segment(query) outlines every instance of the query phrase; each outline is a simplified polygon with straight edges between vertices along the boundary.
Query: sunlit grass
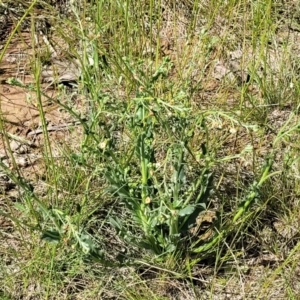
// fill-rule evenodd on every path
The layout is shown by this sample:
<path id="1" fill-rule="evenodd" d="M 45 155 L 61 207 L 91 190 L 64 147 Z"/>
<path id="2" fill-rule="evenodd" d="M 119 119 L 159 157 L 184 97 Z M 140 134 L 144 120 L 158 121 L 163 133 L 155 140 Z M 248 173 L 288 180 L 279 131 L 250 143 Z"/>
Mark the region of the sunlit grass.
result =
<path id="1" fill-rule="evenodd" d="M 46 188 L 41 193 L 32 182 L 23 179 L 22 170 L 14 161 L 4 118 L 0 118 L 0 127 L 13 169 L 0 162 L 2 169 L 20 189 L 18 201 L 0 207 L 0 215 L 12 221 L 15 229 L 10 233 L 0 231 L 5 241 L 16 240 L 13 251 L 4 243 L 0 249 L 3 258 L 2 295 L 9 299 L 32 293 L 48 299 L 63 298 L 68 294 L 80 297 L 107 299 L 117 295 L 125 299 L 144 299 L 145 293 L 153 299 L 173 299 L 178 294 L 188 293 L 190 299 L 200 299 L 201 291 L 200 283 L 204 284 L 207 296 L 222 293 L 219 287 L 236 279 L 237 293 L 247 298 L 247 279 L 245 270 L 251 270 L 250 258 L 257 262 L 268 254 L 270 278 L 260 278 L 255 289 L 262 298 L 275 288 L 271 281 L 280 279 L 289 297 L 294 297 L 299 291 L 287 280 L 283 280 L 285 270 L 297 268 L 299 248 L 296 234 L 287 238 L 274 226 L 297 215 L 298 179 L 298 122 L 299 92 L 296 47 L 288 37 L 283 41 L 278 38 L 282 20 L 278 11 L 291 9 L 288 4 L 279 4 L 272 1 L 222 1 L 140 2 L 99 1 L 70 3 L 63 14 L 58 15 L 56 7 L 42 3 L 24 4 L 22 16 L 0 54 L 1 61 L 13 36 L 20 30 L 23 19 L 29 21 L 34 51 L 31 69 L 35 84 L 28 85 L 11 78 L 10 83 L 35 93 L 44 137 L 43 162 L 46 166 L 43 182 Z M 41 97 L 46 94 L 40 82 L 43 68 L 56 59 L 68 60 L 78 67 L 78 77 L 71 92 L 83 100 L 84 109 L 80 110 L 72 103 L 73 99 L 61 83 L 56 87 L 61 94 L 48 100 L 64 109 L 83 130 L 72 145 L 56 145 L 49 134 Z M 43 12 L 54 30 L 47 37 L 53 44 L 55 55 L 47 48 L 40 49 L 36 39 L 39 17 L 33 6 Z M 14 5 L 8 3 L 12 14 L 16 13 Z M 7 261 L 11 255 L 14 271 Z M 53 81 L 59 81 L 59 73 Z"/>

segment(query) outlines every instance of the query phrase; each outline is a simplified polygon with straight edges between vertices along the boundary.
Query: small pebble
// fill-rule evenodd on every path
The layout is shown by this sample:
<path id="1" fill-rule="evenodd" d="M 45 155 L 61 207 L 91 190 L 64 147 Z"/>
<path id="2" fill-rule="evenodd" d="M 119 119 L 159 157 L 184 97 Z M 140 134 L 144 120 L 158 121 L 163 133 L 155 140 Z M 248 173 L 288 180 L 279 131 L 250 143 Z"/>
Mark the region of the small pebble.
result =
<path id="1" fill-rule="evenodd" d="M 14 140 L 10 142 L 10 146 L 12 151 L 15 153 L 20 154 L 24 154 L 28 152 L 28 146 L 24 144 L 23 144 L 20 142 Z"/>
<path id="2" fill-rule="evenodd" d="M 17 159 L 16 157 L 16 162 L 19 167 L 27 167 L 28 165 L 28 160 L 26 158 L 22 157 L 18 157 Z"/>
<path id="3" fill-rule="evenodd" d="M 20 148 L 21 144 L 20 142 L 13 140 L 10 142 L 10 147 L 13 152 L 15 152 Z"/>

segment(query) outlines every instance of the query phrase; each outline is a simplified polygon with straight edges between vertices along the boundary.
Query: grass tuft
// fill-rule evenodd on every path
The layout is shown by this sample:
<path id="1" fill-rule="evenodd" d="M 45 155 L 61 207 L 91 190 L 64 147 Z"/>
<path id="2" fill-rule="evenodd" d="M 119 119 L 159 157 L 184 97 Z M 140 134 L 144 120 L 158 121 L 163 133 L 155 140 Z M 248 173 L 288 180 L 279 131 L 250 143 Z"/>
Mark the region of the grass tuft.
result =
<path id="1" fill-rule="evenodd" d="M 2 92 L 0 98 L 1 168 L 0 235 L 3 241 L 0 247 L 0 294 L 3 299 L 32 298 L 117 299 L 209 299 L 240 296 L 241 299 L 277 297 L 284 289 L 286 298 L 296 299 L 300 288 L 289 278 L 297 278 L 299 265 L 298 221 L 299 175 L 299 126 L 298 23 L 300 8 L 290 1 L 154 1 L 127 1 L 123 2 L 113 1 L 30 1 L 0 3 L 0 13 L 9 26 L 10 33 L 0 44 L 0 67 Z M 27 96 L 22 108 L 31 110 L 29 120 L 12 120 L 6 103 L 12 103 L 10 89 Z M 16 45 L 23 45 L 28 59 L 25 63 L 18 61 L 9 74 L 5 64 L 13 56 Z M 21 153 L 16 143 L 26 144 L 27 150 Z M 26 159 L 27 165 L 20 163 L 20 158 Z"/>

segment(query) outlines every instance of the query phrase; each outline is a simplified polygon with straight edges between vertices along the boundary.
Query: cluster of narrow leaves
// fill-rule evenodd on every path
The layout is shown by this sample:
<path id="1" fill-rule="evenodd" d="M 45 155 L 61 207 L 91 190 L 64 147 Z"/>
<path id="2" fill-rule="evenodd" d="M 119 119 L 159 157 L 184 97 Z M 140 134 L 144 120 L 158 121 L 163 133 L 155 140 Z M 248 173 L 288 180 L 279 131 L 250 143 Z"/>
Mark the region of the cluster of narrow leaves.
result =
<path id="1" fill-rule="evenodd" d="M 131 212 L 137 227 L 141 229 L 142 233 L 139 237 L 128 235 L 127 230 L 123 232 L 125 237 L 136 244 L 152 251 L 157 254 L 176 251 L 181 244 L 185 232 L 194 224 L 197 217 L 201 211 L 205 210 L 210 190 L 212 186 L 212 174 L 207 166 L 198 166 L 199 170 L 196 177 L 192 179 L 188 172 L 188 161 L 192 156 L 189 152 L 189 137 L 174 143 L 165 143 L 166 151 L 162 151 L 156 146 L 155 136 L 160 134 L 162 124 L 158 112 L 150 109 L 155 99 L 147 99 L 139 98 L 137 102 L 136 109 L 132 115 L 131 126 L 131 132 L 134 132 L 134 145 L 126 158 L 121 154 L 106 172 L 106 177 L 110 185 L 110 192 L 114 195 L 119 197 Z M 121 232 L 125 227 L 121 220 L 111 219 L 111 223 Z M 155 161 L 160 155 L 160 161 Z"/>
<path id="2" fill-rule="evenodd" d="M 103 151 L 106 158 L 104 174 L 109 185 L 109 191 L 112 196 L 121 200 L 128 210 L 139 233 L 128 231 L 125 220 L 116 217 L 110 218 L 110 222 L 127 242 L 142 248 L 150 250 L 159 255 L 181 251 L 186 241 L 188 230 L 194 225 L 199 214 L 206 209 L 213 178 L 208 152 L 201 149 L 195 153 L 190 149 L 195 130 L 203 131 L 204 121 L 202 116 L 192 116 L 191 109 L 185 100 L 183 95 L 179 95 L 177 102 L 170 103 L 155 95 L 155 83 L 168 73 L 168 63 L 166 59 L 159 68 L 149 79 L 145 88 L 137 92 L 126 113 L 127 117 L 123 119 L 121 126 L 125 132 L 130 132 L 130 144 L 124 146 L 122 150 L 116 151 L 111 143 L 107 143 Z"/>

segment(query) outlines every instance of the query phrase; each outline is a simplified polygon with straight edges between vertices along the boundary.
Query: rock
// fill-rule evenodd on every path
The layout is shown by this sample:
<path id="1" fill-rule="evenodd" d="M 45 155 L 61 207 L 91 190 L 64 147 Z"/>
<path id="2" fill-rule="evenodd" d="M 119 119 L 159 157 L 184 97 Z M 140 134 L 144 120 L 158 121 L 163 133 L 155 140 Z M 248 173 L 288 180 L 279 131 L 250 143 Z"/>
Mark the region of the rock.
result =
<path id="1" fill-rule="evenodd" d="M 10 147 L 13 152 L 16 152 L 21 145 L 21 143 L 14 140 L 13 139 L 10 143 Z"/>
<path id="2" fill-rule="evenodd" d="M 44 82 L 48 82 L 52 84 L 56 83 L 69 82 L 76 82 L 78 79 L 80 75 L 80 66 L 79 61 L 76 60 L 75 62 L 62 61 L 55 59 L 54 59 L 51 66 L 46 66 L 41 73 L 42 81 Z"/>
<path id="3" fill-rule="evenodd" d="M 27 158 L 23 157 L 16 157 L 16 162 L 19 167 L 27 167 L 29 164 Z"/>
<path id="4" fill-rule="evenodd" d="M 11 150 L 15 153 L 20 154 L 24 154 L 28 152 L 28 146 L 18 141 L 12 140 L 10 143 Z"/>

